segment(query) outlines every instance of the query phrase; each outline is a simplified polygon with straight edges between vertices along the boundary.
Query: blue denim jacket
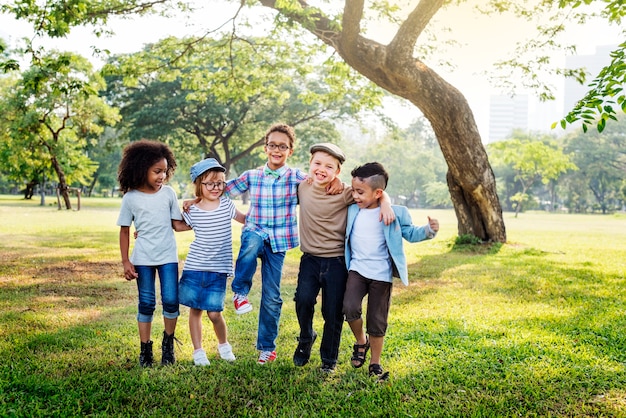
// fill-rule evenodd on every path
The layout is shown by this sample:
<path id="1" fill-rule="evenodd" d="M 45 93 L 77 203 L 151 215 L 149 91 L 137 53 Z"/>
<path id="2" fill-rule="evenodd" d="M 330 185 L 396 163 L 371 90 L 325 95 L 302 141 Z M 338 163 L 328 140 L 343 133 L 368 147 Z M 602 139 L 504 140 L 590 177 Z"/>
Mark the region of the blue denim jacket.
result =
<path id="1" fill-rule="evenodd" d="M 391 205 L 397 219 L 389 225 L 383 227 L 386 242 L 392 262 L 393 277 L 399 277 L 402 281 L 404 285 L 408 285 L 408 274 L 406 258 L 403 248 L 403 238 L 409 242 L 417 242 L 433 238 L 435 234 L 428 225 L 422 226 L 416 226 L 412 224 L 412 220 L 408 209 L 404 206 Z M 345 242 L 345 257 L 348 270 L 350 269 L 351 254 L 350 235 L 357 215 L 360 209 L 356 204 L 349 205 Z"/>

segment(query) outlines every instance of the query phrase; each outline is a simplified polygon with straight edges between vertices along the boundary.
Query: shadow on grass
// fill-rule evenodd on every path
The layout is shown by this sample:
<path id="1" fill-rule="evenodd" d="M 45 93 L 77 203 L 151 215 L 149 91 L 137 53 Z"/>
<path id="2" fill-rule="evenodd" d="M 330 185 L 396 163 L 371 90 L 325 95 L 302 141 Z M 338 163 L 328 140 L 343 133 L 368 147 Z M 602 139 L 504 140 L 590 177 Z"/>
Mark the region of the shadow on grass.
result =
<path id="1" fill-rule="evenodd" d="M 409 268 L 414 275 L 408 288 L 396 285 L 392 305 L 399 318 L 390 317 L 391 334 L 386 340 L 386 351 L 391 353 L 397 367 L 402 368 L 408 362 L 410 372 L 402 379 L 415 393 L 430 399 L 420 402 L 423 406 L 433 402 L 452 409 L 457 414 L 498 416 L 527 415 L 601 416 L 626 414 L 625 329 L 626 294 L 622 285 L 623 275 L 599 272 L 588 261 L 577 264 L 555 262 L 548 253 L 531 248 L 518 248 L 511 254 L 464 252 L 452 251 L 443 255 L 426 256 Z M 424 381 L 430 382 L 430 387 L 425 387 Z"/>
<path id="2" fill-rule="evenodd" d="M 300 369 L 291 364 L 295 316 L 292 299 L 284 297 L 283 324 L 278 342 L 279 360 L 266 366 L 257 366 L 254 345 L 256 315 L 238 318 L 230 311 L 225 313 L 238 360 L 231 364 L 210 356 L 212 363 L 207 369 L 192 366 L 187 352 L 176 365 L 142 370 L 137 365 L 137 347 L 135 287 L 119 278 L 118 263 L 77 262 L 71 269 L 66 259 L 48 259 L 47 265 L 22 272 L 22 277 L 0 283 L 2 338 L 0 346 L 0 414 L 4 416 L 249 416 L 272 417 L 324 416 L 603 416 L 624 415 L 623 402 L 626 392 L 626 376 L 623 365 L 624 296 L 618 276 L 597 273 L 589 264 L 573 265 L 556 263 L 539 250 L 521 249 L 512 254 L 449 253 L 425 257 L 410 267 L 412 286 L 395 286 L 383 363 L 393 376 L 389 382 L 377 383 L 368 377 L 366 368 L 354 369 L 348 365 L 353 337 L 345 326 L 337 373 L 325 374 L 318 370 L 319 359 Z M 215 340 L 209 324 L 205 321 L 205 341 Z M 293 294 L 294 280 L 285 281 L 284 294 Z M 156 314 L 153 336 L 163 329 Z M 186 323 L 180 323 L 178 333 L 186 340 Z"/>

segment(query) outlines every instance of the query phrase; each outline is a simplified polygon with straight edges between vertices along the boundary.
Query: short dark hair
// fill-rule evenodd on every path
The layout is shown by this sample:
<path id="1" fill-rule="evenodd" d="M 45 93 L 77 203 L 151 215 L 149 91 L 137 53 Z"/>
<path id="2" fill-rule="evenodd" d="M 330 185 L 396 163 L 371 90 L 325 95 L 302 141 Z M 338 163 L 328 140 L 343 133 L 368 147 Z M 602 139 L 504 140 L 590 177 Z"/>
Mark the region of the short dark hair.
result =
<path id="1" fill-rule="evenodd" d="M 295 143 L 296 137 L 294 128 L 284 123 L 275 123 L 266 131 L 265 138 L 265 143 L 267 146 L 269 135 L 274 132 L 280 132 L 288 136 L 289 140 L 289 144 L 292 149 Z"/>
<path id="2" fill-rule="evenodd" d="M 369 183 L 372 188 L 385 190 L 388 182 L 389 176 L 383 165 L 377 162 L 370 162 L 354 168 L 351 173 L 352 177 L 355 177 L 362 181 Z"/>

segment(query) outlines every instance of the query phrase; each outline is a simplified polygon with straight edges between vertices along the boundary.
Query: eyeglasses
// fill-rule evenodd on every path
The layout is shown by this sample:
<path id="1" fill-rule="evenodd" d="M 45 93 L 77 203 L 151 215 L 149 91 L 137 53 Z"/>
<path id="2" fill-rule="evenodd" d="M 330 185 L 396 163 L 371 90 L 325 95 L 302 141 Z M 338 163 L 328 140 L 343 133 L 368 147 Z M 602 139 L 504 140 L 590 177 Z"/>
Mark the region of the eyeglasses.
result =
<path id="1" fill-rule="evenodd" d="M 278 148 L 281 151 L 285 151 L 289 149 L 290 149 L 290 147 L 284 144 L 282 144 L 278 145 L 273 143 L 269 143 L 265 145 L 268 149 L 273 151 L 274 150 Z"/>
<path id="2" fill-rule="evenodd" d="M 221 181 L 217 181 L 219 182 L 204 182 L 200 184 L 204 185 L 207 190 L 212 190 L 216 188 L 220 190 L 223 190 L 225 187 L 226 183 Z"/>

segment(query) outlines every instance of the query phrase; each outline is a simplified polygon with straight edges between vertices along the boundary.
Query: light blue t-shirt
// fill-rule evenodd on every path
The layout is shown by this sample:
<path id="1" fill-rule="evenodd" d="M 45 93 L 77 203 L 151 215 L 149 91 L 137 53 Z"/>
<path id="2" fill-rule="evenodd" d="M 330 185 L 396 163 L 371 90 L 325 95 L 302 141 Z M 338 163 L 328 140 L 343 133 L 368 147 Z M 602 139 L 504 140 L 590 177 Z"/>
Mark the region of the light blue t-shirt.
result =
<path id="1" fill-rule="evenodd" d="M 118 226 L 130 226 L 133 222 L 138 233 L 130 258 L 132 264 L 142 266 L 154 266 L 178 262 L 178 255 L 171 220 L 183 220 L 178 204 L 176 193 L 170 186 L 164 185 L 157 193 L 144 193 L 136 190 L 132 190 L 124 194 L 119 216 L 117 222 Z"/>

